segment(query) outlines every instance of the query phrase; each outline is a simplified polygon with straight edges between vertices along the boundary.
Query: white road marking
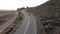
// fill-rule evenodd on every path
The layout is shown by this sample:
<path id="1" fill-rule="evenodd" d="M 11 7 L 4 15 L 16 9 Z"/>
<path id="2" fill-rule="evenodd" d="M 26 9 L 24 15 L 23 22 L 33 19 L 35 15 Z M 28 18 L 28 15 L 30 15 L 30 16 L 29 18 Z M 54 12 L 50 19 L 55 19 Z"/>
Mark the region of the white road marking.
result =
<path id="1" fill-rule="evenodd" d="M 27 31 L 30 23 L 30 16 L 28 14 L 29 19 L 28 17 L 28 21 L 24 34 L 26 34 Z"/>

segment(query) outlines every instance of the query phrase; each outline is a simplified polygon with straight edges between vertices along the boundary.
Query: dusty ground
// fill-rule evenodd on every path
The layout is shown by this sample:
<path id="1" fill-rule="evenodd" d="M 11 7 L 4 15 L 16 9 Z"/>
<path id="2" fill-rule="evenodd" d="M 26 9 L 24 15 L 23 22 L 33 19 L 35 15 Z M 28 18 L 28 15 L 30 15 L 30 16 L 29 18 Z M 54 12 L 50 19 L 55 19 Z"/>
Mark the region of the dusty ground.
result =
<path id="1" fill-rule="evenodd" d="M 18 16 L 14 22 L 6 28 L 2 34 L 8 34 L 6 33 L 13 34 L 15 32 L 22 23 L 24 15 L 20 12 L 19 11 Z"/>

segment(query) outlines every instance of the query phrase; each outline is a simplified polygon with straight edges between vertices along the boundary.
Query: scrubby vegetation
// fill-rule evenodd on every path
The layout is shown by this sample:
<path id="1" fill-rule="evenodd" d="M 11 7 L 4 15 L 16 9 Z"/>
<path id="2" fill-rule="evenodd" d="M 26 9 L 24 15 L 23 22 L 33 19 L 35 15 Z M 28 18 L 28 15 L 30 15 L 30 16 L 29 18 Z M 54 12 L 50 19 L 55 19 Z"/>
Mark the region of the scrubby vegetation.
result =
<path id="1" fill-rule="evenodd" d="M 18 10 L 18 15 L 14 22 L 5 29 L 6 31 L 5 30 L 3 34 L 13 34 L 20 25 L 22 24 L 21 21 L 23 18 L 23 14 L 19 11 Z"/>
<path id="2" fill-rule="evenodd" d="M 4 24 L 11 18 L 15 15 L 15 11 L 14 13 L 12 12 L 0 12 L 0 26 Z"/>
<path id="3" fill-rule="evenodd" d="M 37 34 L 60 34 L 60 0 L 49 0 L 49 1 L 39 6 L 33 7 L 34 8 L 29 8 L 28 11 L 36 16 L 37 20 L 37 30 L 38 30 Z"/>

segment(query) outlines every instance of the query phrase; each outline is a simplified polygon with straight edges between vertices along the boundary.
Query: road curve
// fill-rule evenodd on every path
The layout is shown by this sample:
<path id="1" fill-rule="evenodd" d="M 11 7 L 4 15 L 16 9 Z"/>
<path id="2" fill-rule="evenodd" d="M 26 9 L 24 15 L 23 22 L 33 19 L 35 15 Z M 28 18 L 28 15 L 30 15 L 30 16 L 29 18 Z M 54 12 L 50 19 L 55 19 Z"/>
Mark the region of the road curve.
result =
<path id="1" fill-rule="evenodd" d="M 16 18 L 18 14 L 18 13 L 17 11 L 14 17 L 13 17 L 4 24 L 1 26 L 0 27 L 0 33 L 4 31 L 3 30 L 7 28 Z"/>
<path id="2" fill-rule="evenodd" d="M 36 34 L 36 21 L 33 15 L 31 14 L 27 14 L 29 13 L 25 12 L 25 10 L 21 11 L 23 14 L 24 12 L 25 18 L 22 25 L 13 33 L 15 34 Z"/>

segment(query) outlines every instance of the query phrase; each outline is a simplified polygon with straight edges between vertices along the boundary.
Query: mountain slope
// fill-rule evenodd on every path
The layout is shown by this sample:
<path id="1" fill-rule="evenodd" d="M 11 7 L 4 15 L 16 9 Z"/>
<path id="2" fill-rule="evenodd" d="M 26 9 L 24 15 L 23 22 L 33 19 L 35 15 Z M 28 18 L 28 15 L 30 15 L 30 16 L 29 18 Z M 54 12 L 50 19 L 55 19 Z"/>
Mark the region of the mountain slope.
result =
<path id="1" fill-rule="evenodd" d="M 38 32 L 36 33 L 41 34 L 46 34 L 44 33 L 49 34 L 59 34 L 60 32 L 60 0 L 49 0 L 49 1 L 41 5 L 28 9 L 28 11 L 34 14 L 37 18 L 37 28 L 38 26 L 37 30 Z"/>

